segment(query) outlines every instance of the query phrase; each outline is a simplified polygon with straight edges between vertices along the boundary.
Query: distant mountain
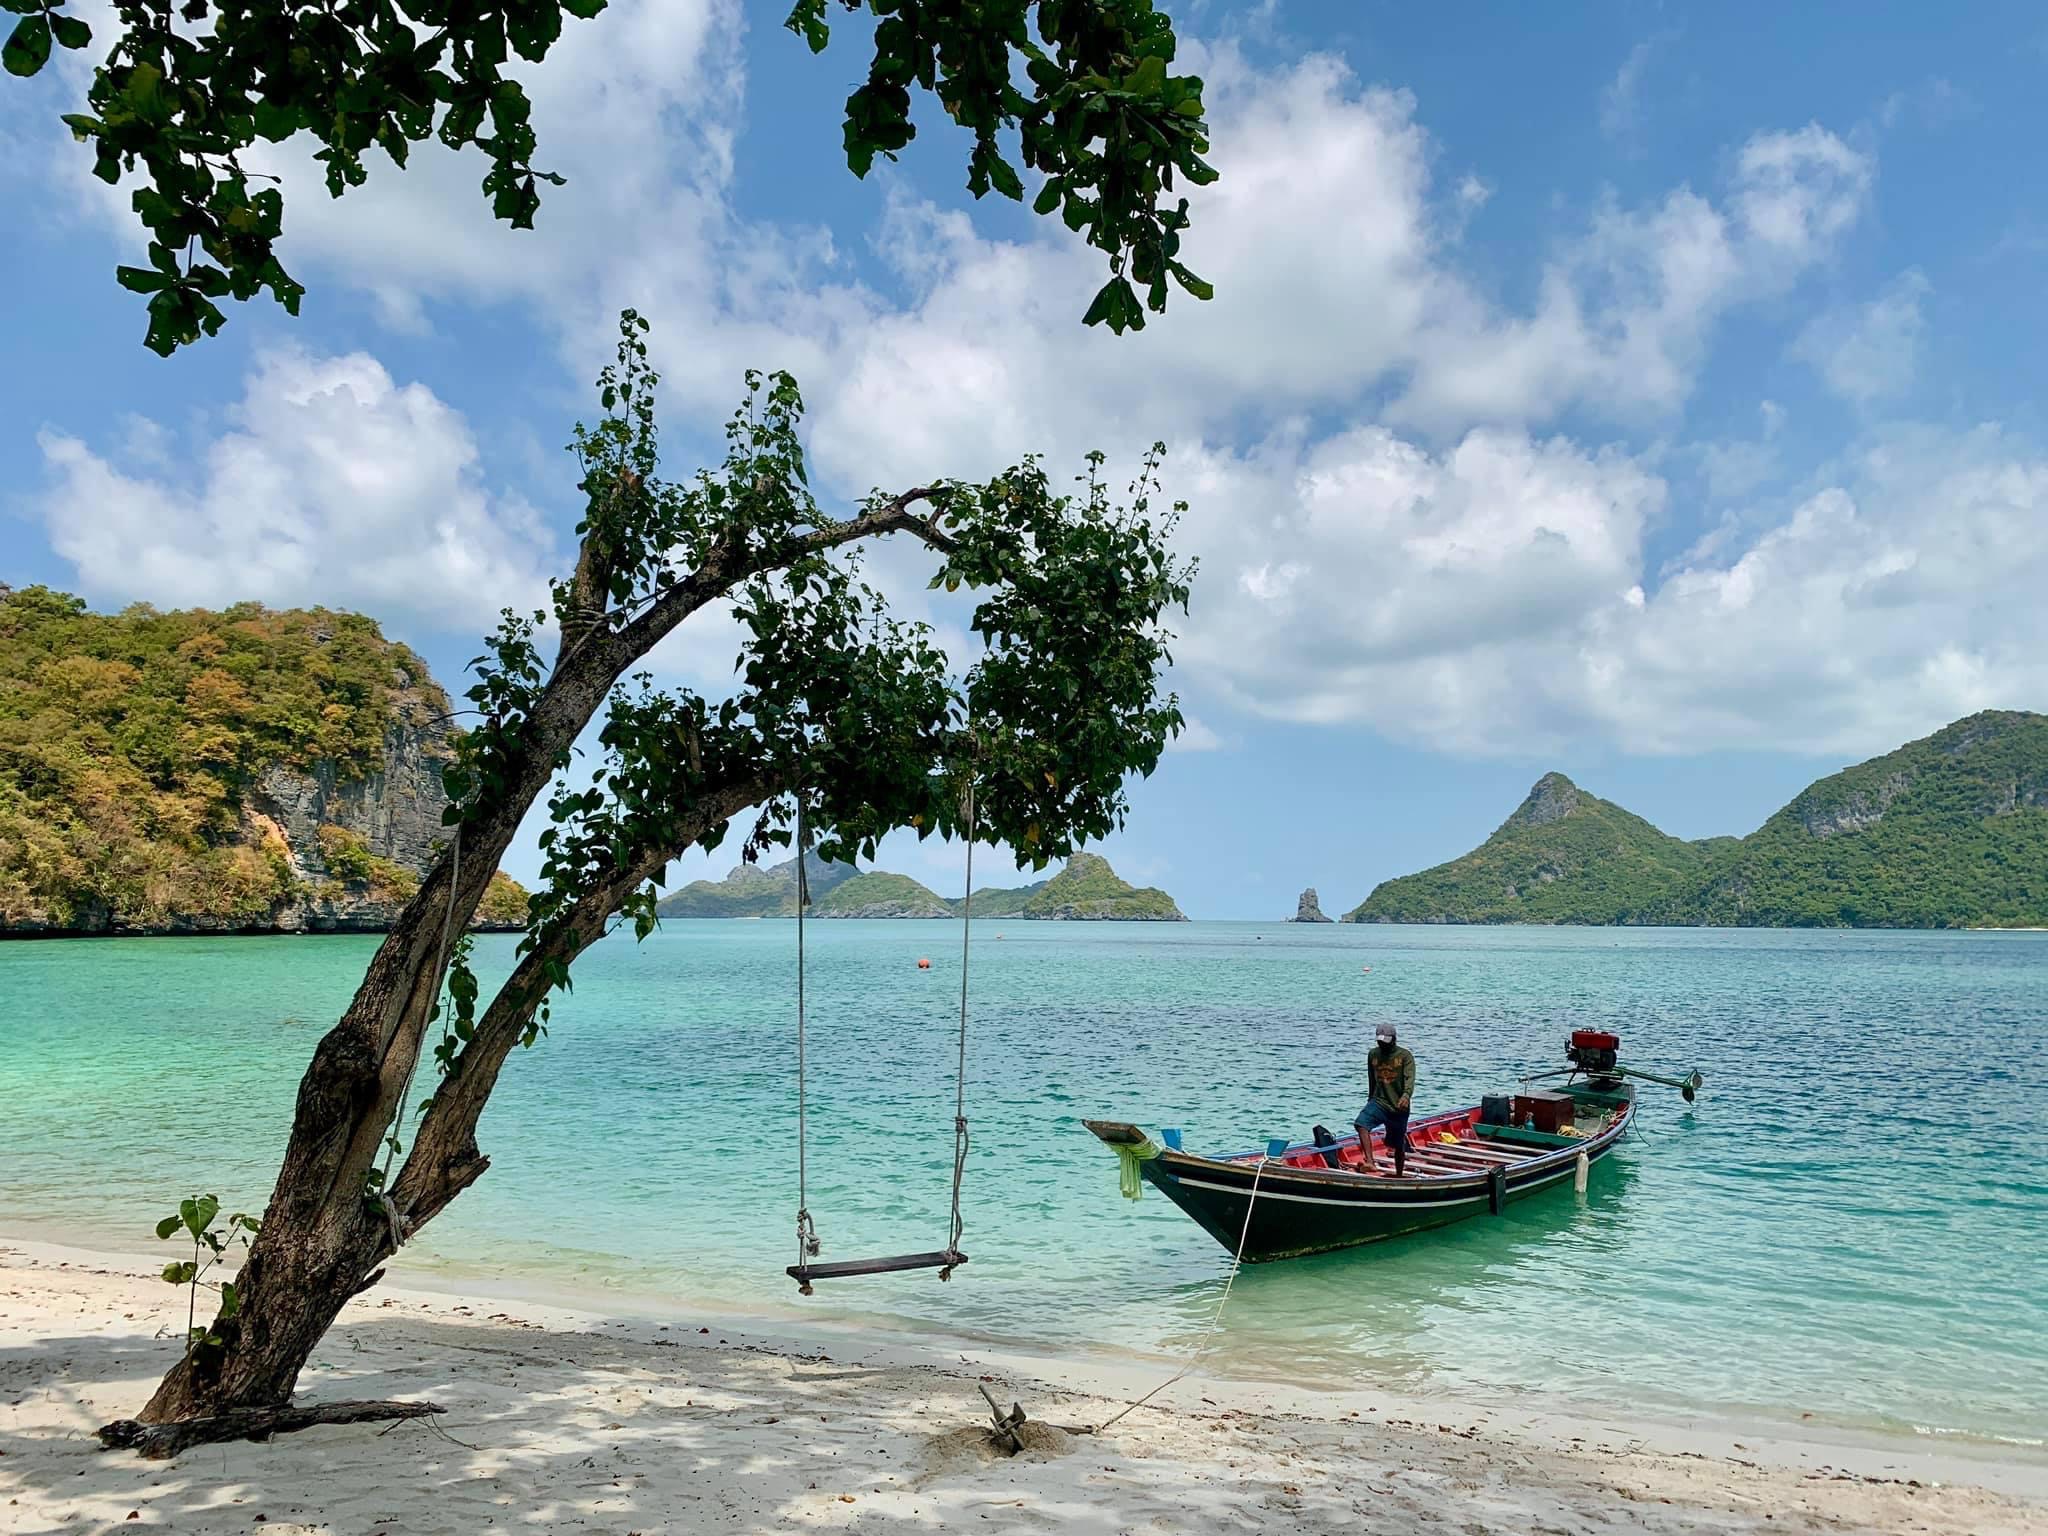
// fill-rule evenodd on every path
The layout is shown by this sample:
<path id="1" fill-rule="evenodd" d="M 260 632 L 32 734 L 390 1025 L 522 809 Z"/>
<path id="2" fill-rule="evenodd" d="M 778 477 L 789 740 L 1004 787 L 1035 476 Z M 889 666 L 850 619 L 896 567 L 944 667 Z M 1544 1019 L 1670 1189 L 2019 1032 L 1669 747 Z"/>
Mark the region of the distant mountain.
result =
<path id="1" fill-rule="evenodd" d="M 1748 837 L 1682 842 L 1553 773 L 1539 781 L 1521 807 L 1481 847 L 1448 864 L 1381 884 L 1346 921 L 1453 923 L 1661 923 L 1772 926 L 2026 926 L 2048 924 L 2048 715 L 1985 711 L 1876 759 L 1819 780 Z"/>
<path id="2" fill-rule="evenodd" d="M 814 903 L 813 915 L 829 918 L 951 918 L 956 914 L 953 906 L 916 880 L 905 875 L 871 870 L 844 881 Z"/>
<path id="3" fill-rule="evenodd" d="M 2034 926 L 2048 924 L 2048 714 L 1983 711 L 1886 755 L 1817 781 L 1747 838 L 1729 844 L 1691 900 L 1696 920 L 1720 925 L 1893 927 Z"/>
<path id="4" fill-rule="evenodd" d="M 973 893 L 973 916 L 1030 920 L 1186 920 L 1169 895 L 1157 889 L 1131 887 L 1098 855 L 1077 853 L 1059 875 L 1021 888 L 983 888 Z M 960 900 L 943 898 L 908 876 L 881 871 L 859 872 L 849 865 L 825 863 L 812 853 L 808 867 L 813 917 L 943 918 L 958 915 Z M 663 917 L 789 917 L 795 915 L 795 860 L 764 868 L 742 864 L 719 882 L 697 881 L 663 898 L 656 909 Z"/>
<path id="5" fill-rule="evenodd" d="M 1051 883 L 1049 879 L 1014 888 L 986 887 L 975 889 L 972 898 L 972 914 L 977 917 L 1022 917 L 1028 904 Z M 959 905 L 956 898 L 951 905 Z"/>
<path id="6" fill-rule="evenodd" d="M 656 907 L 659 916 L 731 918 L 794 917 L 796 906 L 796 859 L 792 857 L 772 866 L 741 863 L 720 881 L 695 881 L 662 898 Z M 807 885 L 814 905 L 859 874 L 853 864 L 829 863 L 813 851 L 806 856 Z"/>
<path id="7" fill-rule="evenodd" d="M 1060 873 L 1043 883 L 1025 889 L 1028 893 L 1014 911 L 1001 910 L 1002 902 L 992 903 L 997 910 L 983 910 L 980 892 L 974 898 L 978 915 L 1013 917 L 1029 920 L 1102 920 L 1187 921 L 1169 894 L 1156 888 L 1136 888 L 1121 879 L 1103 857 L 1083 852 L 1074 854 Z"/>
<path id="8" fill-rule="evenodd" d="M 1345 921 L 1424 923 L 1651 923 L 1679 921 L 1677 901 L 1703 876 L 1712 848 L 1672 837 L 1616 805 L 1586 793 L 1560 773 L 1540 778 L 1520 807 L 1480 847 L 1451 862 L 1379 885 Z"/>

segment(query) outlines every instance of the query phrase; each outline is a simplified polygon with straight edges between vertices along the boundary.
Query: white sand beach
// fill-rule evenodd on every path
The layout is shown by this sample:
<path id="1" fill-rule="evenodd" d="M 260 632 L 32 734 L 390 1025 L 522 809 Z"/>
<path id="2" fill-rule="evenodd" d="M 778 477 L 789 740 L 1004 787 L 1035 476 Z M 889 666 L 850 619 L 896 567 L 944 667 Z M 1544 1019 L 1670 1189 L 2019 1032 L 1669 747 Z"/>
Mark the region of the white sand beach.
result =
<path id="1" fill-rule="evenodd" d="M 460 1536 L 496 1532 L 978 1531 L 1501 1533 L 1910 1532 L 1949 1536 L 2048 1534 L 2048 1462 L 2039 1453 L 1797 1438 L 1711 1426 L 1601 1424 L 1360 1394 L 1302 1394 L 1191 1377 L 1103 1433 L 1079 1433 L 1158 1380 L 1093 1365 L 1026 1364 L 937 1346 L 922 1359 L 897 1339 L 769 1337 L 712 1321 L 602 1319 L 547 1307 L 379 1289 L 351 1304 L 301 1384 L 303 1398 L 424 1397 L 448 1408 L 437 1420 L 319 1428 L 263 1443 L 204 1447 L 169 1463 L 98 1451 L 93 1428 L 137 1409 L 174 1351 L 183 1316 L 176 1293 L 135 1263 L 34 1244 L 0 1244 L 0 1532 L 131 1530 Z M 1032 1414 L 1025 1454 L 1000 1456 L 985 1434 L 980 1384 Z"/>

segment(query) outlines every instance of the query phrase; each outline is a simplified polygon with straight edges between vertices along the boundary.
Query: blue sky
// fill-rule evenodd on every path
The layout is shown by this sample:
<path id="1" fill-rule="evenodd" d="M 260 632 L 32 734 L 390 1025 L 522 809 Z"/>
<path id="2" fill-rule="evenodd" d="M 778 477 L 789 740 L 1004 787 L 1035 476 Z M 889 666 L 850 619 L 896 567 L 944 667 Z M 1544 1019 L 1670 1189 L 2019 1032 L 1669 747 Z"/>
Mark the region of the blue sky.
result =
<path id="1" fill-rule="evenodd" d="M 2035 7 L 1483 6 L 1195 2 L 1171 7 L 1209 92 L 1220 183 L 1198 202 L 1189 256 L 1219 292 L 1122 341 L 1081 329 L 1095 258 L 1013 206 L 967 199 L 959 142 L 932 125 L 899 166 L 856 183 L 837 160 L 838 105 L 864 59 L 855 36 L 815 59 L 776 25 L 780 6 L 716 0 L 618 0 L 531 78 L 544 161 L 568 174 L 529 235 L 493 223 L 475 187 L 481 163 L 434 152 L 333 203 L 291 145 L 272 153 L 288 187 L 286 261 L 313 290 L 298 322 L 263 304 L 236 308 L 223 335 L 166 363 L 141 350 L 141 304 L 111 282 L 140 235 L 54 119 L 82 89 L 76 71 L 0 86 L 0 270 L 10 294 L 0 408 L 0 578 L 78 590 L 99 606 L 325 602 L 373 612 L 453 684 L 498 606 L 529 605 L 566 557 L 576 504 L 564 444 L 624 303 L 654 317 L 672 465 L 687 470 L 712 443 L 747 366 L 791 367 L 807 389 L 816 478 L 833 501 L 942 474 L 985 475 L 1033 450 L 1066 467 L 1098 445 L 1120 466 L 1165 438 L 1170 490 L 1193 503 L 1179 542 L 1202 563 L 1173 678 L 1196 727 L 1134 795 L 1130 829 L 1104 848 L 1129 877 L 1165 884 L 1195 916 L 1278 917 L 1312 883 L 1332 910 L 1478 841 L 1553 767 L 1683 836 L 1747 831 L 1810 779 L 1982 707 L 2048 706 L 2048 430 L 2037 399 L 2048 297 L 2048 195 L 2024 158 L 2048 128 L 2048 27 Z M 656 656 L 664 677 L 711 689 L 729 676 L 733 634 L 714 622 Z M 908 611 L 956 631 L 958 611 L 930 607 L 913 559 L 894 551 L 875 567 Z M 883 861 L 949 889 L 956 854 L 904 841 Z M 679 867 L 676 879 L 724 869 L 729 853 Z"/>

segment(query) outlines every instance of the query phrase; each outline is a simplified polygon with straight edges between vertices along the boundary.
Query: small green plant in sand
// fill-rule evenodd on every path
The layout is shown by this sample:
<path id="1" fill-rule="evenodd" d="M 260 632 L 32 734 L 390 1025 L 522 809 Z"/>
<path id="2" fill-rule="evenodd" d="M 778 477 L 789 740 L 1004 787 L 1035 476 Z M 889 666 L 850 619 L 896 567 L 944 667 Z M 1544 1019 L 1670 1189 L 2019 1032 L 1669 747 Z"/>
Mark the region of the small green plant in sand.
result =
<path id="1" fill-rule="evenodd" d="M 167 1264 L 161 1275 L 165 1282 L 188 1290 L 187 1354 L 202 1344 L 218 1347 L 222 1341 L 211 1327 L 196 1324 L 197 1294 L 202 1287 L 218 1294 L 220 1301 L 216 1322 L 234 1318 L 240 1305 L 233 1280 L 208 1281 L 207 1276 L 225 1260 L 230 1249 L 238 1243 L 245 1248 L 261 1226 L 258 1219 L 239 1212 L 230 1216 L 224 1227 L 216 1225 L 221 1203 L 216 1195 L 207 1194 L 182 1200 L 177 1211 L 157 1223 L 156 1236 L 165 1242 L 183 1234 L 192 1243 L 192 1257 Z"/>

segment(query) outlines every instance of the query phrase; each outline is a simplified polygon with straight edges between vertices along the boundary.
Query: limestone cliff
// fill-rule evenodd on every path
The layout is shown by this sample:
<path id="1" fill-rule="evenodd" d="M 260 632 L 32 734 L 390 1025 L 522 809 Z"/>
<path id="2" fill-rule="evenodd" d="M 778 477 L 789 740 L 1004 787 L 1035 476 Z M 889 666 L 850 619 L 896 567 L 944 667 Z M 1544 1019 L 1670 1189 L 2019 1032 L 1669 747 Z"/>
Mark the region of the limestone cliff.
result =
<path id="1" fill-rule="evenodd" d="M 256 606 L 162 612 L 140 604 L 113 616 L 91 613 L 78 598 L 34 587 L 0 593 L 0 935 L 159 934 L 382 930 L 389 925 L 446 839 L 441 771 L 455 750 L 448 700 L 419 658 L 360 615 L 321 609 L 275 611 Z M 524 919 L 525 895 L 500 874 L 485 901 L 485 926 L 512 927 Z"/>

